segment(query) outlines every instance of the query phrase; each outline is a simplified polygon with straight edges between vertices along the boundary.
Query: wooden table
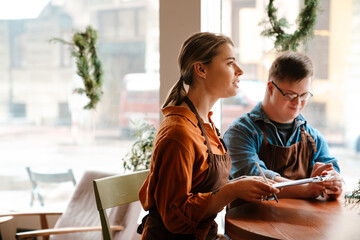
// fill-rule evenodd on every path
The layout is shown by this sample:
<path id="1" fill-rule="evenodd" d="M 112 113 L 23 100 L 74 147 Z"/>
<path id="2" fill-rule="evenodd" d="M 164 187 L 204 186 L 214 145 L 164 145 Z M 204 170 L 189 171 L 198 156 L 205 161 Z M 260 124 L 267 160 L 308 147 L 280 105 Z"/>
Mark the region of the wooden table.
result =
<path id="1" fill-rule="evenodd" d="M 15 237 L 16 231 L 14 223 L 14 217 L 12 216 L 3 216 L 5 217 L 0 217 L 0 233 L 1 239 L 11 240 L 16 238 Z"/>
<path id="2" fill-rule="evenodd" d="M 6 216 L 4 217 L 0 217 L 0 224 L 7 222 L 13 219 L 13 217 L 11 216 Z"/>
<path id="3" fill-rule="evenodd" d="M 299 240 L 304 239 L 319 240 L 323 239 L 344 240 L 360 240 L 360 206 L 354 207 L 346 206 L 342 200 L 328 201 L 321 199 L 312 200 L 292 199 L 279 199 L 279 204 L 274 201 L 269 201 L 254 203 L 244 203 L 236 207 L 232 208 L 226 213 L 225 220 L 225 232 L 232 240 L 247 239 L 245 240 L 268 239 L 274 239 Z"/>

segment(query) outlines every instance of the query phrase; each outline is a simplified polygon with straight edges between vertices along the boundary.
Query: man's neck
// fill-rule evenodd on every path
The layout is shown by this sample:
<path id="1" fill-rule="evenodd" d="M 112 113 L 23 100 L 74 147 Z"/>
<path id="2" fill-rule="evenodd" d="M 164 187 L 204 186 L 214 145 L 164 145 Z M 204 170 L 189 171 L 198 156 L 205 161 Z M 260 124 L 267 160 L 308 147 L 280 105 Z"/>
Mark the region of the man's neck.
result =
<path id="1" fill-rule="evenodd" d="M 279 116 L 278 115 L 274 113 L 273 109 L 277 107 L 276 106 L 272 106 L 270 102 L 268 100 L 264 99 L 261 105 L 261 107 L 267 117 L 268 118 L 272 121 L 274 121 L 280 123 L 290 123 L 294 121 L 294 119 L 290 119 L 287 121 L 283 119 L 279 118 Z"/>

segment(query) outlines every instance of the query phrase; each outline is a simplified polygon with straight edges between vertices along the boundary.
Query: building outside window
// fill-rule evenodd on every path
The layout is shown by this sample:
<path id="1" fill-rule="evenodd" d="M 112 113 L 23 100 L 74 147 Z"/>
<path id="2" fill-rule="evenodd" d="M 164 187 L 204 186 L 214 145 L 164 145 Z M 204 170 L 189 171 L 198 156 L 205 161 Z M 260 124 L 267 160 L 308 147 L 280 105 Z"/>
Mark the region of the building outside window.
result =
<path id="1" fill-rule="evenodd" d="M 44 2 L 37 15 L 14 19 L 2 13 L 5 18 L 0 20 L 0 144 L 2 164 L 0 169 L 1 193 L 0 205 L 6 209 L 24 209 L 30 206 L 30 185 L 25 166 L 37 167 L 72 168 L 78 180 L 86 169 L 95 169 L 120 173 L 124 173 L 122 160 L 134 141 L 131 137 L 132 127 L 129 120 L 145 119 L 157 127 L 160 119 L 159 86 L 159 0 L 87 0 L 83 1 L 53 0 Z M 360 166 L 359 146 L 360 126 L 355 120 L 360 118 L 360 110 L 352 106 L 359 101 L 360 26 L 360 3 L 348 0 L 320 0 L 321 10 L 318 14 L 315 36 L 306 47 L 299 49 L 313 58 L 316 70 L 312 87 L 314 94 L 304 113 L 309 122 L 323 133 L 329 143 L 331 152 L 339 159 L 348 190 L 354 188 L 359 176 Z M 267 0 L 202 0 L 202 31 L 223 32 L 234 40 L 238 63 L 245 73 L 241 78 L 239 95 L 225 100 L 215 106 L 216 124 L 224 133 L 230 123 L 243 113 L 250 111 L 255 104 L 262 99 L 267 79 L 267 72 L 274 57 L 272 41 L 260 36 L 261 28 L 258 24 L 265 18 L 264 11 Z M 74 30 L 84 30 L 89 24 L 99 32 L 97 49 L 104 68 L 104 94 L 95 112 L 81 109 L 88 100 L 83 96 L 73 93 L 74 88 L 81 86 L 82 81 L 76 74 L 76 67 L 68 46 L 61 44 L 49 44 L 48 40 L 54 37 L 70 40 Z M 285 16 L 293 24 L 304 2 L 299 0 L 277 0 L 278 16 Z M 48 202 L 55 205 L 58 198 L 65 204 L 67 199 L 56 197 Z M 95 122 L 95 132 L 91 127 Z M 6 8 L 0 4 L 0 9 Z"/>
<path id="2" fill-rule="evenodd" d="M 147 108 L 137 112 L 128 109 L 122 113 L 122 105 L 128 105 L 131 100 L 124 97 L 127 93 L 125 79 L 130 75 L 140 76 L 142 83 L 149 81 L 159 87 L 159 0 L 118 1 L 114 0 L 102 1 L 87 0 L 83 1 L 50 1 L 36 1 L 29 6 L 25 16 L 14 19 L 3 12 L 0 17 L 0 111 L 0 139 L 2 166 L 0 170 L 0 190 L 2 198 L 0 204 L 4 209 L 25 209 L 30 207 L 30 184 L 25 167 L 54 169 L 71 168 L 79 181 L 84 171 L 94 169 L 117 173 L 124 173 L 122 160 L 134 141 L 131 134 L 132 126 L 130 120 L 145 119 L 156 112 L 159 120 L 159 88 L 150 91 L 144 84 L 135 86 L 143 95 L 137 96 L 131 104 L 136 107 L 143 105 L 142 97 L 150 94 L 149 98 L 153 99 L 151 113 Z M 68 45 L 58 43 L 52 44 L 48 41 L 56 36 L 70 42 L 75 30 L 84 31 L 88 24 L 98 31 L 97 51 L 104 70 L 103 96 L 95 111 L 84 110 L 83 106 L 89 102 L 85 96 L 72 92 L 75 88 L 82 87 L 82 80 L 76 73 L 76 66 Z M 66 199 L 55 196 L 45 199 L 45 207 L 53 206 L 60 202 L 66 204 Z M 37 3 L 42 3 L 33 15 L 28 14 Z M 0 8 L 10 10 L 6 2 L 0 4 Z M 19 12 L 15 5 L 14 14 Z M 151 121 L 158 127 L 158 121 Z M 121 124 L 126 117 L 126 124 Z M 35 201 L 34 208 L 39 204 Z"/>

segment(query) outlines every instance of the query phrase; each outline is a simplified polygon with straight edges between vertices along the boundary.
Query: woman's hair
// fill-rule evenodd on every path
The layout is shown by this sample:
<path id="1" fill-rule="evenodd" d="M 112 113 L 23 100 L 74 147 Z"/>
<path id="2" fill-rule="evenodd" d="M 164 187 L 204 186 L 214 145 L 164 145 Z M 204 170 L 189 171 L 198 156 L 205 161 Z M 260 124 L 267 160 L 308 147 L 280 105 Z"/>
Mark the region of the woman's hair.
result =
<path id="1" fill-rule="evenodd" d="M 213 33 L 205 32 L 200 32 L 192 35 L 184 42 L 181 48 L 178 58 L 178 63 L 180 70 L 180 78 L 175 84 L 170 91 L 167 98 L 162 107 L 165 107 L 170 104 L 173 105 L 179 105 L 187 94 L 184 84 L 191 86 L 193 84 L 194 76 L 194 63 L 199 62 L 206 65 L 211 63 L 212 59 L 218 54 L 218 49 L 221 45 L 226 43 L 230 44 L 234 46 L 233 42 L 229 37 L 222 35 L 218 35 Z"/>
<path id="2" fill-rule="evenodd" d="M 275 79 L 281 82 L 285 80 L 292 82 L 296 82 L 300 81 L 306 77 L 313 76 L 314 72 L 313 63 L 311 59 L 307 56 L 303 54 L 290 51 L 288 51 L 283 53 L 275 59 L 269 71 L 269 82 L 271 79 Z"/>

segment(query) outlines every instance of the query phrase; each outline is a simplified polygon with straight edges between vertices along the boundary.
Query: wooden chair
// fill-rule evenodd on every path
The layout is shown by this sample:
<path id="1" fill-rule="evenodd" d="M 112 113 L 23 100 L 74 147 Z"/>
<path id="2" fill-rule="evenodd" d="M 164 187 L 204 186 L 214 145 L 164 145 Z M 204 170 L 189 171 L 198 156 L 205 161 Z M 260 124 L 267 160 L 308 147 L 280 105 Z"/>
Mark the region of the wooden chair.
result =
<path id="1" fill-rule="evenodd" d="M 95 180 L 93 182 L 94 189 L 97 207 L 100 217 L 102 229 L 103 239 L 106 240 L 113 240 L 113 235 L 109 223 L 109 221 L 106 210 L 114 207 L 135 202 L 139 203 L 139 199 L 138 194 L 139 190 L 149 173 L 149 169 L 144 171 L 142 171 L 124 175 L 113 176 Z M 131 227 L 138 226 L 133 222 Z M 134 219 L 130 221 L 137 221 L 133 218 Z M 130 239 L 128 238 L 121 238 L 124 239 Z"/>
<path id="2" fill-rule="evenodd" d="M 101 227 L 93 191 L 92 181 L 95 179 L 111 176 L 115 174 L 92 171 L 86 171 L 81 180 L 77 185 L 69 203 L 66 208 L 66 209 L 62 214 L 58 212 L 13 212 L 4 214 L 0 214 L 0 217 L 7 216 L 14 216 L 15 218 L 19 216 L 39 216 L 41 224 L 41 230 L 29 231 L 15 234 L 17 239 L 32 239 L 35 237 L 43 236 L 43 239 L 58 240 L 65 240 L 74 239 L 78 240 L 101 239 Z M 61 215 L 52 229 L 48 228 L 47 216 L 52 215 L 60 215 Z M 110 226 L 113 231 L 123 230 L 123 226 Z M 110 214 L 116 219 L 121 212 L 117 211 L 111 211 Z M 122 211 L 131 211 L 128 209 L 122 209 Z"/>
<path id="3" fill-rule="evenodd" d="M 68 169 L 67 171 L 59 172 L 43 172 L 35 171 L 29 167 L 26 167 L 27 172 L 32 185 L 31 198 L 30 205 L 32 208 L 34 201 L 36 195 L 37 197 L 40 202 L 41 206 L 44 206 L 44 202 L 43 197 L 40 193 L 39 187 L 39 183 L 44 183 L 48 184 L 53 183 L 57 183 L 72 182 L 73 185 L 76 186 L 76 182 L 72 169 Z"/>

